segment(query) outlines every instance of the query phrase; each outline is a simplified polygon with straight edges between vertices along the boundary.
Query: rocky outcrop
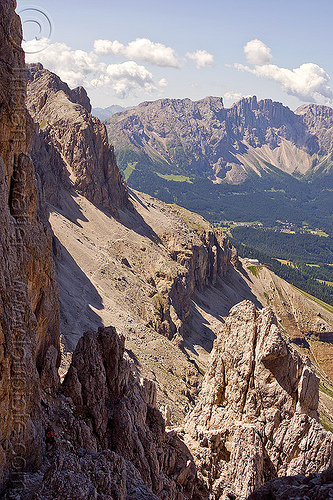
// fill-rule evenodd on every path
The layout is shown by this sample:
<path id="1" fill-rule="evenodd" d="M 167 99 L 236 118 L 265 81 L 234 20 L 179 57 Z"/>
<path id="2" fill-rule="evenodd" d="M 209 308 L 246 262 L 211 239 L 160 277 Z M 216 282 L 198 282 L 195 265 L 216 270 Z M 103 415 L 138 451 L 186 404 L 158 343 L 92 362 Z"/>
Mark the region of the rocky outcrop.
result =
<path id="1" fill-rule="evenodd" d="M 108 142 L 105 126 L 96 118 L 90 114 L 91 108 L 90 102 L 85 90 L 81 87 L 72 90 L 54 74 L 43 68 L 42 64 L 33 64 L 28 66 L 28 86 L 27 107 L 36 124 L 35 131 L 30 149 L 30 154 L 44 186 L 47 199 L 59 206 L 60 202 L 59 194 L 55 194 L 54 185 L 59 189 L 63 185 L 68 190 L 71 186 L 100 208 L 104 209 L 112 215 L 118 216 L 117 208 L 130 207 L 127 190 L 117 166 L 112 146 Z"/>
<path id="2" fill-rule="evenodd" d="M 231 261 L 234 256 L 234 264 L 238 263 L 237 253 L 224 233 L 211 227 L 190 229 L 190 225 L 181 224 L 181 227 L 176 227 L 174 232 L 162 234 L 162 240 L 172 260 L 176 262 L 177 266 L 170 266 L 167 272 L 157 268 L 155 272 L 154 281 L 157 293 L 153 297 L 155 318 L 154 325 L 156 330 L 171 339 L 176 334 L 182 336 L 184 323 L 188 320 L 191 310 L 191 300 L 195 290 L 202 290 L 209 285 L 215 285 L 218 277 L 223 277 L 231 266 Z"/>
<path id="3" fill-rule="evenodd" d="M 315 153 L 320 155 L 324 155 L 331 151 L 333 135 L 333 111 L 331 107 L 312 104 L 306 104 L 296 109 L 295 114 L 301 117 L 302 121 L 309 132 L 309 137 L 307 143 L 313 154 Z"/>
<path id="4" fill-rule="evenodd" d="M 154 384 L 146 379 L 140 379 L 132 362 L 124 358 L 124 339 L 118 336 L 114 328 L 99 328 L 98 333 L 88 332 L 81 338 L 74 353 L 71 366 L 63 384 L 63 391 L 66 396 L 71 398 L 75 406 L 75 412 L 70 411 L 69 405 L 62 404 L 61 417 L 58 411 L 54 412 L 54 426 L 58 428 L 58 437 L 62 436 L 51 465 L 45 474 L 37 498 L 65 498 L 78 499 L 91 492 L 104 493 L 106 497 L 123 499 L 160 498 L 166 500 L 202 500 L 208 497 L 204 487 L 197 479 L 195 467 L 192 456 L 184 443 L 173 430 L 166 433 L 162 415 L 156 407 L 156 390 Z M 66 446 L 68 439 L 74 444 L 74 448 Z M 69 472 L 75 470 L 75 475 Z"/>
<path id="5" fill-rule="evenodd" d="M 333 463 L 333 435 L 324 430 L 318 421 L 318 380 L 311 368 L 309 360 L 300 356 L 283 338 L 278 328 L 273 312 L 267 308 L 258 313 L 252 303 L 246 301 L 233 307 L 226 321 L 224 332 L 215 341 L 210 364 L 204 379 L 198 403 L 185 422 L 185 441 L 193 453 L 200 476 L 204 478 L 213 499 L 246 499 L 250 493 L 267 481 L 277 476 L 309 473 L 322 471 Z"/>
<path id="6" fill-rule="evenodd" d="M 67 500 L 78 500 L 94 498 L 102 498 L 106 500 L 145 500 L 158 500 L 157 496 L 153 494 L 142 480 L 138 472 L 130 462 L 126 461 L 120 456 L 108 450 L 98 453 L 81 449 L 78 454 L 71 452 L 64 447 L 62 451 L 53 462 L 45 474 L 41 485 L 33 497 L 33 500 L 52 500 L 56 499 Z"/>
<path id="7" fill-rule="evenodd" d="M 16 1 L 8 0 L 0 4 L 0 200 L 0 409 L 0 493 L 11 475 L 13 482 L 22 469 L 33 469 L 41 465 L 42 440 L 39 375 L 45 367 L 47 353 L 50 348 L 54 349 L 53 363 L 59 364 L 59 315 L 57 289 L 51 250 L 51 234 L 48 224 L 40 218 L 33 164 L 27 154 L 33 126 L 30 118 L 25 109 L 26 77 L 24 54 L 21 48 L 22 34 L 20 20 L 15 13 Z M 43 382 L 47 383 L 46 371 Z"/>
<path id="8" fill-rule="evenodd" d="M 320 474 L 318 473 L 313 473 L 308 476 L 301 474 L 296 476 L 280 478 L 270 481 L 250 495 L 248 500 L 287 500 L 293 498 L 299 500 L 328 500 L 332 498 L 333 482 L 333 468 L 330 468 Z"/>

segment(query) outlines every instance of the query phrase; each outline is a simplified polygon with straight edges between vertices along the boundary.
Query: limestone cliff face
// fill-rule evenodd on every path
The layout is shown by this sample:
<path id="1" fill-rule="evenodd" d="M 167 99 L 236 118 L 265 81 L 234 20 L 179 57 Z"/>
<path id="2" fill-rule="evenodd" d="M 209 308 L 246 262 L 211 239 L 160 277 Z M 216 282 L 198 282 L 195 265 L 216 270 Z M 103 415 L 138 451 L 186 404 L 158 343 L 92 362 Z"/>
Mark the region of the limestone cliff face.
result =
<path id="1" fill-rule="evenodd" d="M 117 166 L 112 146 L 109 146 L 105 126 L 96 118 L 90 114 L 91 109 L 90 102 L 85 90 L 81 87 L 72 90 L 54 74 L 43 68 L 41 64 L 33 64 L 28 66 L 28 86 L 27 107 L 36 124 L 35 133 L 31 146 L 30 153 L 41 179 L 45 181 L 46 196 L 51 195 L 51 200 L 59 204 L 60 200 L 54 193 L 51 184 L 65 181 L 68 190 L 71 184 L 76 191 L 85 196 L 98 207 L 106 210 L 112 215 L 117 215 L 117 207 L 129 207 L 128 195 L 127 190 Z M 39 148 L 42 142 L 44 147 Z"/>
<path id="2" fill-rule="evenodd" d="M 246 499 L 251 492 L 273 477 L 322 471 L 333 463 L 333 435 L 324 430 L 318 421 L 318 381 L 307 358 L 302 358 L 283 338 L 276 324 L 276 320 L 271 310 L 267 309 L 257 312 L 252 302 L 243 302 L 232 309 L 226 322 L 224 331 L 215 342 L 210 364 L 204 380 L 198 403 L 185 422 L 186 441 L 194 455 L 199 472 L 206 481 L 213 499 Z"/>
<path id="3" fill-rule="evenodd" d="M 331 107 L 312 104 L 308 104 L 299 107 L 294 113 L 300 117 L 311 135 L 309 138 L 308 144 L 312 153 L 317 153 L 320 155 L 324 155 L 331 151 L 331 147 L 333 135 L 333 111 Z"/>
<path id="4" fill-rule="evenodd" d="M 237 258 L 235 251 L 224 233 L 211 227 L 191 227 L 191 224 L 187 225 L 182 221 L 175 227 L 174 231 L 166 232 L 162 235 L 162 240 L 172 260 L 176 262 L 177 266 L 169 266 L 167 273 L 157 267 L 154 277 L 157 293 L 155 297 L 155 329 L 171 339 L 176 333 L 183 336 L 183 327 L 189 317 L 191 309 L 191 300 L 195 290 L 202 290 L 209 285 L 215 285 L 218 277 L 223 277 L 231 265 L 231 261 L 236 264 Z"/>
<path id="5" fill-rule="evenodd" d="M 26 77 L 24 54 L 21 48 L 22 35 L 20 21 L 15 13 L 16 1 L 9 0 L 0 4 L 0 201 L 0 411 L 0 492 L 11 474 L 14 481 L 17 473 L 23 469 L 40 466 L 42 433 L 40 421 L 40 383 L 38 372 L 42 373 L 45 368 L 46 354 L 53 348 L 56 354 L 54 361 L 58 363 L 59 335 L 59 317 L 58 300 L 54 266 L 51 253 L 51 232 L 46 222 L 42 221 L 38 212 L 37 193 L 33 165 L 27 154 L 33 126 L 30 118 L 25 109 Z"/>

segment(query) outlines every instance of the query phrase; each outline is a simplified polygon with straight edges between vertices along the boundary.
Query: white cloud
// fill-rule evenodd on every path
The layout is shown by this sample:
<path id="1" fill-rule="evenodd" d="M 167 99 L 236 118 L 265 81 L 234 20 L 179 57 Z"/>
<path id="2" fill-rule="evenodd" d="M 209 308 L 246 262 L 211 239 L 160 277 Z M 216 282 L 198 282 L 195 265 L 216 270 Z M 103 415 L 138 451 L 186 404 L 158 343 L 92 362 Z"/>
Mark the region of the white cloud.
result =
<path id="1" fill-rule="evenodd" d="M 190 53 L 186 53 L 187 57 L 195 61 L 197 69 L 199 69 L 203 67 L 210 67 L 210 68 L 215 66 L 214 60 L 214 56 L 206 51 L 207 50 L 197 50 L 196 52 Z"/>
<path id="2" fill-rule="evenodd" d="M 135 94 L 140 91 L 149 93 L 158 90 L 152 74 L 144 66 L 140 65 L 133 61 L 128 61 L 121 64 L 112 64 L 108 65 L 100 62 L 98 56 L 93 52 L 88 53 L 80 50 L 73 50 L 64 43 L 56 43 L 52 44 L 46 40 L 47 44 L 47 48 L 41 52 L 26 54 L 26 62 L 40 62 L 49 70 L 54 72 L 71 87 L 82 85 L 88 88 L 108 88 L 113 90 L 117 97 L 124 98 L 131 94 Z M 38 43 L 45 43 L 45 39 L 39 41 L 33 40 L 23 47 L 31 52 L 35 49 L 38 49 Z"/>
<path id="3" fill-rule="evenodd" d="M 148 93 L 150 93 L 156 90 L 156 86 L 154 82 L 153 75 L 143 66 L 138 65 L 135 61 L 128 61 L 121 64 L 109 64 L 106 69 L 99 77 L 94 79 L 90 82 L 92 87 L 99 88 L 111 87 L 119 98 L 124 98 L 131 94 L 139 89 L 143 90 Z"/>
<path id="4" fill-rule="evenodd" d="M 168 81 L 164 78 L 163 78 L 159 80 L 158 85 L 161 87 L 167 87 L 168 85 Z"/>
<path id="5" fill-rule="evenodd" d="M 226 92 L 223 97 L 224 97 L 225 100 L 235 102 L 239 101 L 242 97 L 244 97 L 242 93 L 235 92 L 233 91 L 228 91 L 230 92 Z"/>
<path id="6" fill-rule="evenodd" d="M 98 39 L 100 40 L 95 40 L 94 45 L 94 50 L 97 54 L 101 55 L 118 54 L 122 54 L 125 48 L 125 46 L 116 40 L 112 42 L 113 41 Z"/>
<path id="7" fill-rule="evenodd" d="M 143 61 L 158 66 L 180 68 L 183 63 L 176 55 L 174 49 L 173 49 L 162 44 L 153 42 L 146 38 L 137 38 L 136 40 L 132 41 L 126 45 L 124 45 L 117 41 L 101 40 L 95 40 L 94 47 L 95 52 L 100 55 L 122 55 L 129 59 Z"/>
<path id="8" fill-rule="evenodd" d="M 257 65 L 261 65 L 270 64 L 272 60 L 272 56 L 270 52 L 270 48 L 268 48 L 261 40 L 255 39 L 248 42 L 244 47 L 244 53 L 246 54 L 246 58 L 249 64 Z"/>
<path id="9" fill-rule="evenodd" d="M 239 63 L 235 63 L 231 66 L 241 71 L 251 73 L 258 77 L 266 78 L 280 83 L 283 91 L 298 98 L 302 101 L 307 102 L 314 102 L 320 104 L 332 105 L 333 99 L 333 91 L 329 85 L 330 77 L 321 67 L 313 63 L 306 63 L 301 65 L 297 68 L 291 70 L 270 63 L 271 59 L 270 52 L 262 52 L 258 49 L 257 51 L 254 50 L 246 53 L 248 61 L 256 61 L 253 68 Z M 259 42 L 270 51 L 263 43 L 258 40 L 254 40 L 246 45 L 243 50 L 252 42 Z M 260 48 L 260 43 L 255 45 Z M 250 59 L 248 56 L 249 52 L 251 54 Z"/>
<path id="10" fill-rule="evenodd" d="M 23 44 L 23 49 L 30 52 L 26 56 L 26 63 L 36 62 L 40 62 L 48 69 L 54 72 L 71 87 L 79 85 L 88 85 L 89 77 L 97 72 L 102 72 L 105 65 L 98 62 L 98 57 L 93 53 L 88 53 L 81 50 L 73 50 L 64 43 L 56 43 L 52 44 L 47 39 L 33 40 Z M 40 52 L 37 51 L 40 44 L 46 48 Z M 37 53 L 32 53 L 35 49 Z"/>

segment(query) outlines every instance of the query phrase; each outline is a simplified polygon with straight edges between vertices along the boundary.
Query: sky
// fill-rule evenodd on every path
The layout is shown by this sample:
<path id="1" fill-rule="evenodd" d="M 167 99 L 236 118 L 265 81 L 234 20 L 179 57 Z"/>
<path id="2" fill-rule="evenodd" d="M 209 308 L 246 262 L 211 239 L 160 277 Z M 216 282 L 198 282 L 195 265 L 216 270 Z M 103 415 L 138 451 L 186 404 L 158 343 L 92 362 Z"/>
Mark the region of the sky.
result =
<path id="1" fill-rule="evenodd" d="M 55 72 L 72 88 L 81 85 L 85 87 L 94 107 L 107 107 L 111 105 L 132 106 L 141 102 L 164 98 L 187 98 L 198 100 L 209 95 L 223 97 L 225 106 L 229 107 L 241 97 L 255 95 L 260 99 L 268 98 L 281 102 L 294 110 L 302 104 L 311 102 L 333 106 L 333 83 L 329 80 L 333 73 L 333 61 L 331 45 L 331 27 L 333 16 L 333 0 L 207 0 L 199 2 L 195 0 L 120 0 L 116 1 L 100 0 L 17 0 L 17 10 L 22 19 L 27 62 L 41 62 L 45 68 Z"/>

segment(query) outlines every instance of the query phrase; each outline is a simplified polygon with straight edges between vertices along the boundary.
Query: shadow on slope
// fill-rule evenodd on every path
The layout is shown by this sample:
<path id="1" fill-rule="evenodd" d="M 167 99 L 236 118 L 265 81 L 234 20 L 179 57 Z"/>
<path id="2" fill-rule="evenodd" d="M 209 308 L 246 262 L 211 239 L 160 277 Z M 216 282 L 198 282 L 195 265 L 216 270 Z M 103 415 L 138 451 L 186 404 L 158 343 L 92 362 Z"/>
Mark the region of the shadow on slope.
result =
<path id="1" fill-rule="evenodd" d="M 236 304 L 244 300 L 249 300 L 255 304 L 256 308 L 262 309 L 263 305 L 261 303 L 253 293 L 240 272 L 231 267 L 223 278 L 218 278 L 216 285 L 208 287 L 201 292 L 197 291 L 193 295 L 191 316 L 188 323 L 185 327 L 184 336 L 184 347 L 195 355 L 198 355 L 198 348 L 200 347 L 208 353 L 212 350 L 213 344 L 218 332 L 224 323 L 224 318 L 228 315 L 231 308 Z"/>
<path id="2" fill-rule="evenodd" d="M 69 252 L 58 240 L 61 251 L 61 258 L 56 262 L 57 272 L 57 278 L 59 289 L 59 294 L 61 317 L 61 331 L 65 339 L 65 348 L 69 351 L 73 351 L 77 343 L 83 332 L 91 329 L 96 331 L 98 327 L 103 326 L 102 320 L 96 311 L 100 311 L 104 309 L 103 300 L 96 288 L 75 261 Z"/>

